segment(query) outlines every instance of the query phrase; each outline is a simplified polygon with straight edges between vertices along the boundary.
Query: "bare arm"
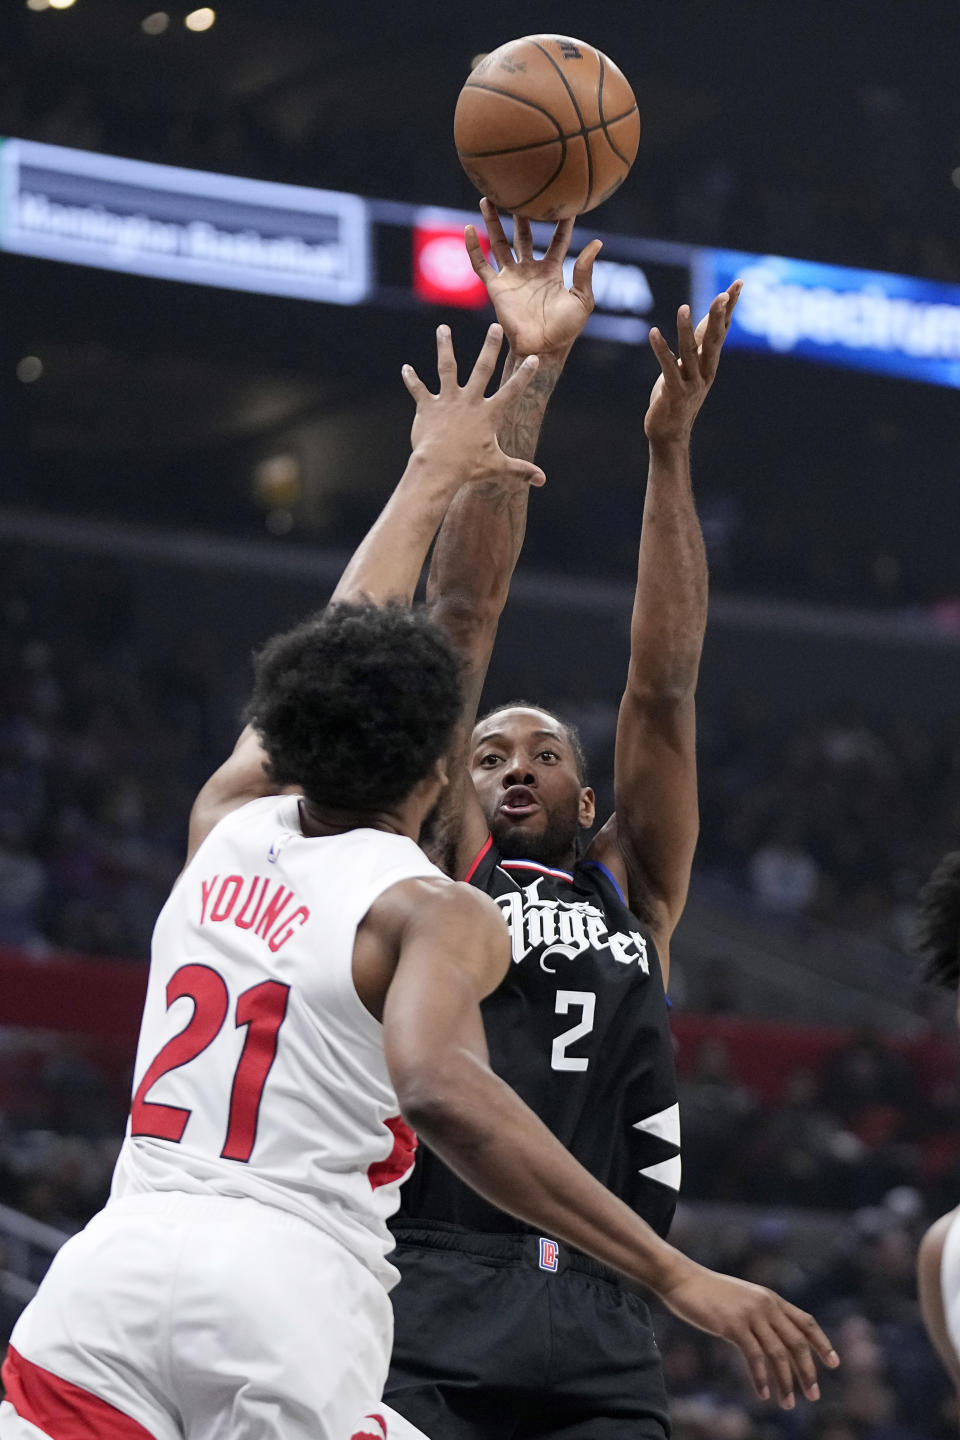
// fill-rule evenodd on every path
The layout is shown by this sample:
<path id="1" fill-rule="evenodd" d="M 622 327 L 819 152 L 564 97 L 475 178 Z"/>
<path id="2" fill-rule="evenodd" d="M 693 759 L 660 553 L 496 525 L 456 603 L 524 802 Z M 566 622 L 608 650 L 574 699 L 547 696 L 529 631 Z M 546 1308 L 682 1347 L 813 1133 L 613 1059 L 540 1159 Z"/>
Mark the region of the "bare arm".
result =
<path id="1" fill-rule="evenodd" d="M 955 1210 L 935 1222 L 925 1234 L 920 1245 L 918 1257 L 918 1291 L 924 1323 L 929 1337 L 940 1358 L 949 1377 L 960 1396 L 960 1362 L 947 1328 L 941 1278 L 941 1266 L 944 1246 L 949 1228 L 957 1215 Z"/>
<path id="2" fill-rule="evenodd" d="M 525 535 L 529 487 L 505 486 L 499 478 L 462 490 L 448 509 L 434 550 L 426 595 L 465 663 L 466 687 L 459 737 L 464 763 L 453 774 L 434 842 L 434 856 L 452 875 L 463 876 L 486 837 L 486 824 L 467 773 L 465 751 L 476 715 L 499 623 Z M 475 227 L 467 226 L 465 241 L 476 273 L 484 281 L 511 346 L 501 382 L 507 384 L 527 354 L 539 355 L 539 371 L 526 389 L 505 411 L 498 437 L 504 452 L 527 461 L 533 461 L 547 405 L 575 340 L 593 309 L 591 275 L 600 241 L 590 242 L 576 262 L 571 290 L 564 285 L 563 265 L 573 228 L 573 220 L 559 224 L 544 259 L 535 260 L 529 221 L 516 217 L 513 250 L 508 243 L 495 207 L 485 199 L 481 205 L 498 271 L 486 261 Z"/>
<path id="3" fill-rule="evenodd" d="M 395 598 L 410 603 L 428 550 L 451 499 L 466 483 L 498 483 L 505 488 L 543 484 L 543 473 L 533 464 L 505 455 L 495 437 L 506 412 L 533 378 L 539 361 L 533 356 L 517 369 L 505 386 L 488 399 L 484 396 L 502 344 L 502 329 L 492 325 L 467 383 L 460 388 L 449 327 L 439 326 L 437 341 L 440 393 L 432 394 L 409 365 L 403 368 L 403 379 L 417 406 L 411 437 L 414 450 L 399 485 L 354 556 L 334 592 L 331 602 L 366 599 L 381 604 Z M 231 755 L 202 788 L 190 812 L 188 861 L 218 820 L 251 800 L 277 792 L 269 773 L 265 752 L 253 726 L 246 727 Z"/>
<path id="4" fill-rule="evenodd" d="M 703 538 L 693 498 L 690 469 L 690 431 L 714 378 L 740 285 L 715 300 L 695 334 L 686 305 L 678 313 L 679 359 L 674 357 L 657 329 L 651 332 L 651 345 L 662 367 L 645 420 L 650 452 L 631 631 L 631 648 L 627 682 L 618 717 L 615 758 L 615 815 L 592 842 L 591 857 L 602 861 L 626 886 L 632 907 L 649 922 L 666 972 L 670 938 L 685 903 L 698 828 L 695 740 L 695 693 L 707 614 L 707 566 Z"/>
<path id="5" fill-rule="evenodd" d="M 813 1352 L 832 1365 L 830 1342 L 811 1318 L 765 1289 L 703 1269 L 662 1240 L 643 1220 L 593 1178 L 489 1067 L 479 1002 L 508 964 L 506 935 L 499 912 L 487 897 L 458 885 L 431 906 L 418 906 L 402 938 L 399 962 L 386 997 L 383 1016 L 386 1059 L 406 1120 L 456 1173 L 495 1206 L 585 1252 L 653 1290 L 682 1318 L 739 1346 L 746 1357 L 758 1392 L 764 1399 L 771 1379 L 784 1404 L 793 1404 L 793 1370 L 809 1398 L 817 1398 Z"/>

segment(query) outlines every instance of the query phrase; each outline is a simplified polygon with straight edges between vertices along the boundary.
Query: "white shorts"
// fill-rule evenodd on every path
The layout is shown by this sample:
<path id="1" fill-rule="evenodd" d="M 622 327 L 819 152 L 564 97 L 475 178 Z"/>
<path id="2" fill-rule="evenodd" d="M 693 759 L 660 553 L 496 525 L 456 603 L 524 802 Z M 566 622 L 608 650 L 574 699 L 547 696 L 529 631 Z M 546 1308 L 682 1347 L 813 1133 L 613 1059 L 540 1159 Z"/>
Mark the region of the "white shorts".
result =
<path id="1" fill-rule="evenodd" d="M 392 1309 L 382 1284 L 340 1244 L 303 1220 L 252 1201 L 171 1193 L 130 1196 L 113 1202 L 60 1250 L 41 1286 L 14 1329 L 7 1366 L 7 1401 L 0 1409 L 0 1440 L 59 1440 L 58 1433 L 97 1440 L 349 1440 L 356 1435 L 383 1440 L 387 1421 L 379 1419 L 392 1339 Z"/>

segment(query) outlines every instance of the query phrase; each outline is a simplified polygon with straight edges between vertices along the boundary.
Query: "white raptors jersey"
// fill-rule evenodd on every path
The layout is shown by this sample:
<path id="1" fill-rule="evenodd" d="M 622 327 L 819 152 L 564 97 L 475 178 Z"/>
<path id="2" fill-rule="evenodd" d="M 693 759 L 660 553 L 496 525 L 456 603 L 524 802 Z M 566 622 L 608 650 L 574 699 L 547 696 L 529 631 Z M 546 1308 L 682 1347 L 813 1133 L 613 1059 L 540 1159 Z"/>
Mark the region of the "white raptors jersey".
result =
<path id="1" fill-rule="evenodd" d="M 352 981 L 352 958 L 357 927 L 375 900 L 392 884 L 411 877 L 443 877 L 410 839 L 363 828 L 332 837 L 306 838 L 301 831 L 296 795 L 255 800 L 217 823 L 179 878 L 157 921 L 135 1070 L 130 1122 L 114 1175 L 111 1198 L 158 1189 L 250 1198 L 304 1217 L 341 1242 L 390 1288 L 398 1274 L 384 1257 L 394 1244 L 385 1224 L 398 1205 L 400 1184 L 412 1168 L 416 1139 L 402 1120 L 385 1062 L 381 1026 L 362 1004 Z"/>

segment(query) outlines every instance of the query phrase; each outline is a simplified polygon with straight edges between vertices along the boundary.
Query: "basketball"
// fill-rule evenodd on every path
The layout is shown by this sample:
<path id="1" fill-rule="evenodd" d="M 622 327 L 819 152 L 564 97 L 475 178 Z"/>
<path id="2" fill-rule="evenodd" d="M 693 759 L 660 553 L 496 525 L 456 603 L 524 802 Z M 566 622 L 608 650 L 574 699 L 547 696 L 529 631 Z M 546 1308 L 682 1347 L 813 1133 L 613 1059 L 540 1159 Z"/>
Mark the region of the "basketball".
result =
<path id="1" fill-rule="evenodd" d="M 472 183 L 502 210 L 551 223 L 589 211 L 609 197 L 624 181 L 637 154 L 641 125 L 635 96 L 627 79 L 606 55 L 581 40 L 542 33 L 510 41 L 483 57 L 474 68 L 458 96 L 454 122 L 455 143 L 462 166 Z"/>

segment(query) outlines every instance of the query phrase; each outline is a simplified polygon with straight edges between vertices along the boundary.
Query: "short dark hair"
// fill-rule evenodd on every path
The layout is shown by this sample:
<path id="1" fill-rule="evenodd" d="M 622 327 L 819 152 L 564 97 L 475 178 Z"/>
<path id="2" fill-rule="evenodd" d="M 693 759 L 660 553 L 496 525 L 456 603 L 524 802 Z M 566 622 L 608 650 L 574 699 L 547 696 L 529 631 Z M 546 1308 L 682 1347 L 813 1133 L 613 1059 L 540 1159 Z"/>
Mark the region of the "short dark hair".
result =
<path id="1" fill-rule="evenodd" d="M 576 726 L 543 705 L 522 698 L 512 700 L 495 706 L 477 720 L 475 727 L 485 723 L 496 714 L 513 709 L 531 709 L 540 711 L 552 717 L 565 733 L 574 755 L 577 777 L 582 787 L 587 784 L 586 778 L 587 766 L 586 755 L 581 735 Z"/>
<path id="2" fill-rule="evenodd" d="M 449 748 L 462 707 L 461 666 L 449 641 L 425 610 L 392 604 L 381 607 L 366 602 L 337 604 L 266 643 L 254 657 L 255 683 L 247 713 L 267 752 L 271 777 L 278 785 L 299 785 L 308 799 L 343 810 L 369 812 L 387 808 L 406 798 Z"/>
<path id="3" fill-rule="evenodd" d="M 920 961 L 922 979 L 949 988 L 957 988 L 960 972 L 960 851 L 953 851 L 943 857 L 920 893 L 917 913 L 910 939 L 911 949 Z"/>

